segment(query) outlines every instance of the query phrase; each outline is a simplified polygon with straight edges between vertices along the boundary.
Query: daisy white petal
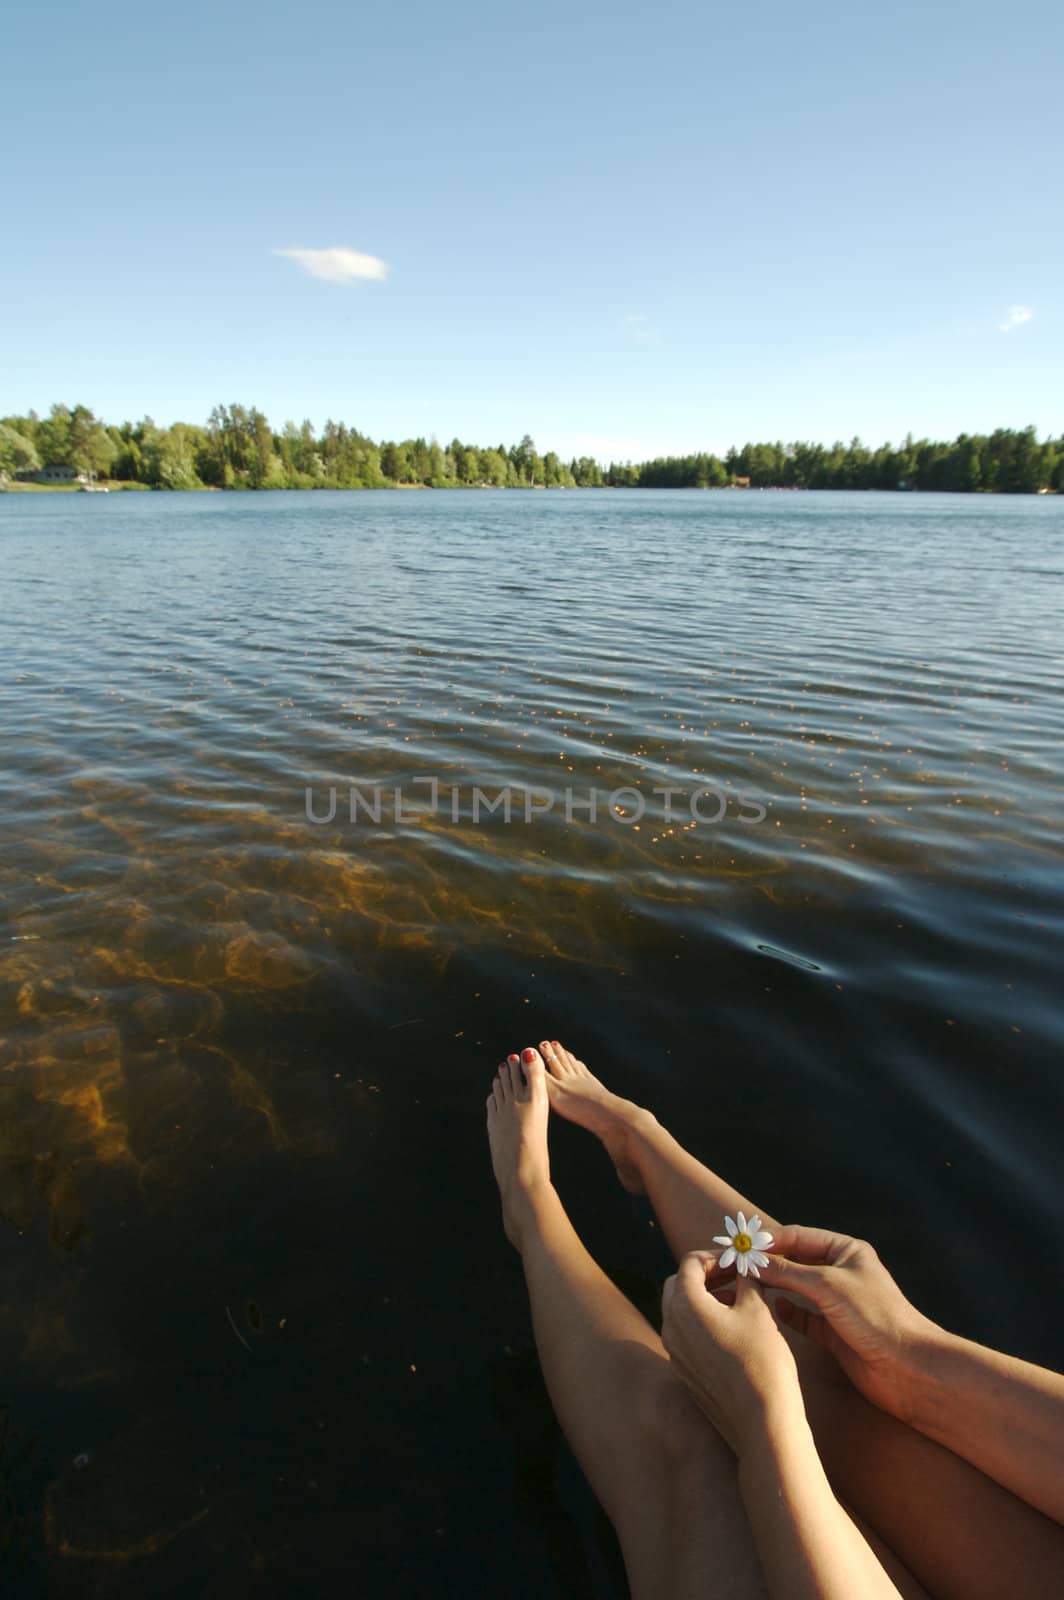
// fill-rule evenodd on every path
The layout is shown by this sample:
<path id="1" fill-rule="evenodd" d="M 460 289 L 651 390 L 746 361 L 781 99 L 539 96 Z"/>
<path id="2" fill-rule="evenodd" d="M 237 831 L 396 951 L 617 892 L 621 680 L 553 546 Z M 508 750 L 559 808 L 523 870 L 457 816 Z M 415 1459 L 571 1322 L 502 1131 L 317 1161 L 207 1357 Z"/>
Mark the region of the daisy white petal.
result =
<path id="1" fill-rule="evenodd" d="M 769 1258 L 760 1251 L 753 1248 L 749 1254 L 752 1270 L 755 1265 L 759 1268 L 769 1265 Z"/>
<path id="2" fill-rule="evenodd" d="M 727 1233 L 733 1239 L 740 1230 L 735 1221 L 730 1216 L 726 1216 L 724 1220 Z"/>
<path id="3" fill-rule="evenodd" d="M 753 1249 L 758 1250 L 766 1249 L 771 1246 L 774 1241 L 774 1236 L 769 1232 L 762 1230 L 751 1234 L 751 1245 Z"/>
<path id="4" fill-rule="evenodd" d="M 748 1273 L 756 1278 L 760 1278 L 759 1266 L 753 1257 L 753 1252 L 746 1259 L 748 1264 L 747 1269 Z"/>
<path id="5" fill-rule="evenodd" d="M 739 1253 L 736 1258 L 736 1265 L 737 1271 L 740 1276 L 746 1276 L 749 1269 L 749 1256 L 745 1253 Z"/>
<path id="6" fill-rule="evenodd" d="M 714 1236 L 713 1242 L 722 1245 L 727 1249 L 731 1244 L 731 1239 L 727 1236 Z"/>
<path id="7" fill-rule="evenodd" d="M 760 1230 L 762 1226 L 762 1220 L 759 1215 L 754 1215 L 747 1221 L 746 1231 L 752 1236 Z"/>
<path id="8" fill-rule="evenodd" d="M 719 1265 L 721 1269 L 725 1269 L 731 1266 L 736 1259 L 736 1253 L 734 1249 L 730 1247 L 724 1250 L 720 1258 Z"/>
<path id="9" fill-rule="evenodd" d="M 748 1232 L 748 1226 L 744 1214 L 741 1210 L 737 1212 L 736 1217 L 739 1232 Z"/>

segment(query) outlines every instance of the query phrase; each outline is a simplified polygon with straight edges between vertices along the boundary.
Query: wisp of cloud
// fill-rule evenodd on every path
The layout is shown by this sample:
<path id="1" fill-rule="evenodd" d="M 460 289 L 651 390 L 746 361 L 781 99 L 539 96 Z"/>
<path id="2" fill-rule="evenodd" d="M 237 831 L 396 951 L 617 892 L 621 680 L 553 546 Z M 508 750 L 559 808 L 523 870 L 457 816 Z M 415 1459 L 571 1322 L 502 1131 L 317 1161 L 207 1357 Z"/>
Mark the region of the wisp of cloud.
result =
<path id="1" fill-rule="evenodd" d="M 1014 305 L 1008 308 L 1005 321 L 999 325 L 1000 331 L 1007 333 L 1020 326 L 1032 320 L 1034 314 L 1032 308 L 1022 305 Z"/>
<path id="2" fill-rule="evenodd" d="M 389 275 L 389 266 L 381 258 L 346 247 L 339 246 L 318 249 L 306 248 L 279 248 L 272 250 L 273 254 L 294 260 L 310 276 L 334 283 L 346 283 L 358 280 L 383 280 Z"/>

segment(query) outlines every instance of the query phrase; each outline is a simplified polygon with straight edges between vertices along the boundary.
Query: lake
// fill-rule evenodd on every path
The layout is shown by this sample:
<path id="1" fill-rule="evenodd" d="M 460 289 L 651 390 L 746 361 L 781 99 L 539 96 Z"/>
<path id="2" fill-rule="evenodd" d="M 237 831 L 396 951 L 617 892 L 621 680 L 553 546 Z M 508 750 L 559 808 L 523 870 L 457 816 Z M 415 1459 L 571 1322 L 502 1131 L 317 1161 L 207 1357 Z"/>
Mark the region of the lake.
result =
<path id="1" fill-rule="evenodd" d="M 777 1215 L 870 1236 L 917 1304 L 958 1331 L 1059 1368 L 1064 1355 L 1043 1279 L 1059 1260 L 1061 1073 L 1064 500 L 962 496 L 585 491 L 0 496 L 0 1034 L 0 1572 L 12 1596 L 377 1595 L 583 1596 L 608 1590 L 609 1556 L 587 1491 L 558 1443 L 538 1380 L 519 1264 L 502 1236 L 484 1136 L 483 1101 L 504 1053 L 555 1035 Z M 652 1301 L 671 1265 L 644 1202 L 623 1194 L 601 1149 L 565 1125 L 551 1136 L 557 1184 L 590 1248 L 625 1288 Z"/>

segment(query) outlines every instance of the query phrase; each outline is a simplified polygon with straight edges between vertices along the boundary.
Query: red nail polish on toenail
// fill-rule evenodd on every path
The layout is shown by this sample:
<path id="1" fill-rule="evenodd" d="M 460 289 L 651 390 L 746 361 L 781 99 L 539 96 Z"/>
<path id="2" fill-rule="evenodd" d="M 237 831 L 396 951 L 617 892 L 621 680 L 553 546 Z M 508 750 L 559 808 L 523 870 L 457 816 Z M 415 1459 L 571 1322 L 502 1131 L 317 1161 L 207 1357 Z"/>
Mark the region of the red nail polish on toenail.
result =
<path id="1" fill-rule="evenodd" d="M 518 1064 L 520 1058 L 515 1054 L 511 1054 L 508 1058 L 508 1062 L 512 1064 Z"/>
<path id="2" fill-rule="evenodd" d="M 535 1059 L 535 1051 L 530 1048 L 526 1048 L 523 1052 L 523 1060 L 527 1063 L 532 1063 Z"/>

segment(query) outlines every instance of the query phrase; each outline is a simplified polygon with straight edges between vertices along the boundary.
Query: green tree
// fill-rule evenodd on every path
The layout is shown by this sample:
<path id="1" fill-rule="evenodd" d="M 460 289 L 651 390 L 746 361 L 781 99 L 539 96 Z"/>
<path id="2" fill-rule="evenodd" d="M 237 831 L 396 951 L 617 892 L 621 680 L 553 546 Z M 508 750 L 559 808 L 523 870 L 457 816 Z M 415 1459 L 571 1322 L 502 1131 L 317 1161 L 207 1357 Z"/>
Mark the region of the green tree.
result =
<path id="1" fill-rule="evenodd" d="M 147 471 L 147 480 L 160 489 L 175 490 L 187 490 L 203 487 L 196 469 L 199 430 L 178 423 L 168 430 L 155 432 L 145 451 L 145 464 Z"/>
<path id="2" fill-rule="evenodd" d="M 584 456 L 573 460 L 569 466 L 577 487 L 601 487 L 603 481 L 602 472 L 597 462 L 592 457 Z"/>
<path id="3" fill-rule="evenodd" d="M 52 406 L 49 416 L 38 424 L 36 444 L 42 463 L 46 466 L 70 466 L 70 436 L 71 414 L 70 409 L 64 405 L 57 404 Z"/>
<path id="4" fill-rule="evenodd" d="M 70 413 L 67 428 L 67 463 L 81 473 L 103 476 L 109 471 L 117 452 L 114 444 L 106 429 L 89 408 L 79 405 Z"/>
<path id="5" fill-rule="evenodd" d="M 381 471 L 386 478 L 396 483 L 412 483 L 418 481 L 415 467 L 411 457 L 409 443 L 398 444 L 389 443 L 382 447 L 380 454 Z"/>
<path id="6" fill-rule="evenodd" d="M 33 441 L 10 423 L 0 423 L 0 472 L 13 476 L 20 473 L 32 473 L 40 468 L 40 459 Z"/>
<path id="7" fill-rule="evenodd" d="M 485 482 L 494 487 L 506 487 L 508 476 L 509 463 L 504 452 L 498 449 L 489 449 L 479 453 L 478 477 L 480 482 Z"/>
<path id="8" fill-rule="evenodd" d="M 542 463 L 536 451 L 533 439 L 527 434 L 522 437 L 519 444 L 511 448 L 509 454 L 517 486 L 532 486 L 543 481 L 543 472 Z"/>
<path id="9" fill-rule="evenodd" d="M 1009 466 L 1000 486 L 1007 492 L 1018 493 L 1033 493 L 1043 486 L 1040 461 L 1035 428 L 1029 427 L 1012 436 Z"/>

